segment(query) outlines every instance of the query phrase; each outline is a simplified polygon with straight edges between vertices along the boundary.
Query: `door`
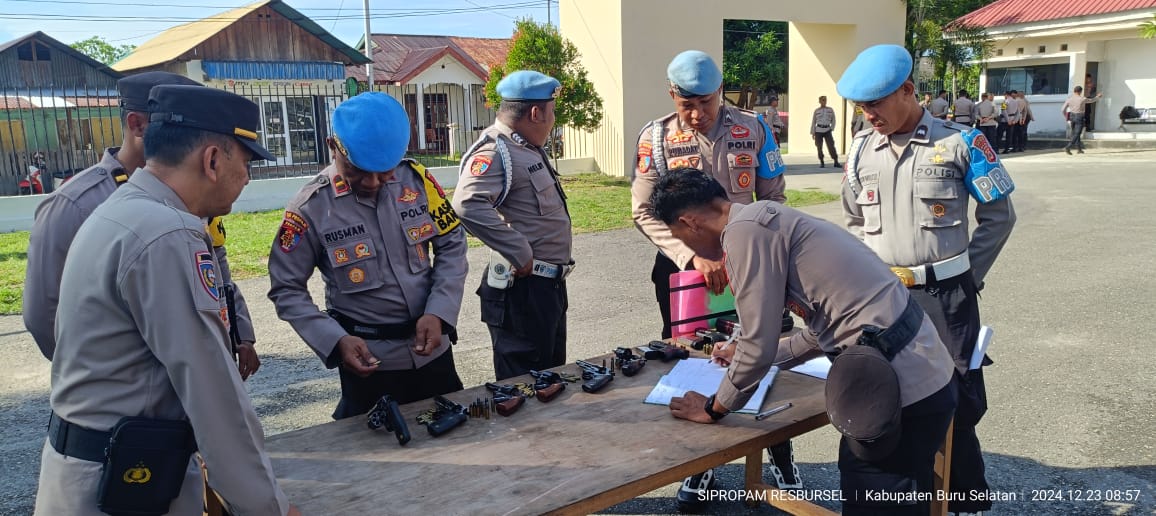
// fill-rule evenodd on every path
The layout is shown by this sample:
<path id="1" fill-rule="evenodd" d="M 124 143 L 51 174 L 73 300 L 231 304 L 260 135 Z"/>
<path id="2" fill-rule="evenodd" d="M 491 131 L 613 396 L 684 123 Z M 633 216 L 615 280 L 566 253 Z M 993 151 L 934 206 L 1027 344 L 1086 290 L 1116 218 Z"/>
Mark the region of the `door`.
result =
<path id="1" fill-rule="evenodd" d="M 420 141 L 418 137 L 417 110 L 417 105 L 416 94 L 407 93 L 404 95 L 405 103 L 405 107 L 410 123 L 410 136 L 409 151 L 420 151 Z"/>
<path id="2" fill-rule="evenodd" d="M 280 99 L 266 99 L 261 103 L 262 107 L 264 136 L 264 146 L 276 159 L 275 163 L 279 165 L 286 165 L 291 164 L 291 159 L 287 154 L 287 141 L 288 137 L 284 101 Z"/>
<path id="3" fill-rule="evenodd" d="M 301 97 L 286 97 L 285 101 L 290 152 L 289 157 L 289 164 L 318 163 L 316 121 L 313 98 L 309 95 Z"/>
<path id="4" fill-rule="evenodd" d="M 448 95 L 444 93 L 426 93 L 423 95 L 425 107 L 426 151 L 442 154 L 448 152 L 448 125 L 449 121 L 448 110 Z"/>

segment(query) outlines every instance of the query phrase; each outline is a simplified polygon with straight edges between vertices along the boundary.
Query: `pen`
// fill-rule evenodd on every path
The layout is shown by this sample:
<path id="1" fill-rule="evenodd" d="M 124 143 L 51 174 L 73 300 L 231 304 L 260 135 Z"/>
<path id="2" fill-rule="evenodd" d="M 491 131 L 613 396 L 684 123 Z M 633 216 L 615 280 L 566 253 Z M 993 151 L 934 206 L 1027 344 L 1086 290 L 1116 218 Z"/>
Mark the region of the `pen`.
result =
<path id="1" fill-rule="evenodd" d="M 757 421 L 761 421 L 773 415 L 786 410 L 792 407 L 794 405 L 789 402 L 782 405 L 758 414 L 754 417 Z"/>

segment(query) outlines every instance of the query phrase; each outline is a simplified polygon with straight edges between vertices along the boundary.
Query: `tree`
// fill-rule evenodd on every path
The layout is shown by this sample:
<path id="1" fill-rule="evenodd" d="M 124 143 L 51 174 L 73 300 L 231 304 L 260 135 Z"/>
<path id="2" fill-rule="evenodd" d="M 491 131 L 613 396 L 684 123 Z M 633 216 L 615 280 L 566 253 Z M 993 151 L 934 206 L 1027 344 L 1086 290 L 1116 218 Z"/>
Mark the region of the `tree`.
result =
<path id="1" fill-rule="evenodd" d="M 1156 39 L 1156 14 L 1154 14 L 1152 20 L 1144 22 L 1139 26 L 1139 31 L 1142 38 L 1147 39 Z"/>
<path id="2" fill-rule="evenodd" d="M 934 76 L 943 79 L 957 79 L 956 72 L 969 67 L 969 61 L 983 62 L 991 53 L 991 44 L 984 28 L 953 23 L 957 19 L 995 0 L 906 0 L 907 25 L 909 29 L 906 35 L 906 46 L 916 60 L 918 72 L 920 61 L 931 60 Z M 964 82 L 961 86 L 971 90 L 979 89 L 978 81 L 975 85 Z M 958 89 L 954 87 L 944 89 Z"/>
<path id="3" fill-rule="evenodd" d="M 505 64 L 492 66 L 485 88 L 485 94 L 489 105 L 496 106 L 502 101 L 496 90 L 496 84 L 509 72 L 520 70 L 534 70 L 558 79 L 561 84 L 561 90 L 556 101 L 556 125 L 591 131 L 600 125 L 602 118 L 602 100 L 587 77 L 587 72 L 578 62 L 579 54 L 572 42 L 563 38 L 553 25 L 535 23 L 531 20 L 522 19 L 516 22 L 510 49 Z"/>
<path id="4" fill-rule="evenodd" d="M 751 20 L 724 20 L 724 49 L 723 70 L 724 84 L 731 88 L 737 88 L 740 92 L 738 107 L 751 110 L 757 99 L 757 92 L 764 90 L 785 91 L 788 80 L 788 71 L 786 55 L 786 46 L 777 35 L 786 33 L 786 22 L 774 22 Z"/>
<path id="5" fill-rule="evenodd" d="M 70 46 L 84 54 L 106 65 L 110 65 L 125 57 L 136 49 L 136 45 L 125 45 L 115 46 L 105 40 L 99 36 L 93 36 L 87 39 L 73 43 Z"/>

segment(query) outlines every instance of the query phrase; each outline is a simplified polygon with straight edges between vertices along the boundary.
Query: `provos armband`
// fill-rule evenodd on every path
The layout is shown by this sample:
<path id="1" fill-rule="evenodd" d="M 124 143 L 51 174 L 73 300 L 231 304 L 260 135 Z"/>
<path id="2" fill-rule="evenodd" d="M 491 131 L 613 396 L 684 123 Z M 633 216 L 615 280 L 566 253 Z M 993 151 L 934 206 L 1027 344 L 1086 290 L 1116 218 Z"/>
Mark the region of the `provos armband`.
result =
<path id="1" fill-rule="evenodd" d="M 211 238 L 213 247 L 221 247 L 225 245 L 227 234 L 223 222 L 223 217 L 219 216 L 210 219 L 206 226 L 207 232 Z"/>
<path id="2" fill-rule="evenodd" d="M 427 200 L 429 204 L 429 213 L 437 224 L 438 235 L 445 235 L 460 225 L 460 221 L 447 198 L 445 192 L 430 172 L 421 165 L 415 162 L 411 162 L 411 166 L 421 175 L 424 183 Z"/>
<path id="3" fill-rule="evenodd" d="M 961 134 L 969 150 L 970 163 L 966 171 L 964 182 L 973 198 L 984 205 L 1006 197 L 1014 191 L 1015 186 L 986 137 L 979 131 L 975 129 L 969 129 Z"/>

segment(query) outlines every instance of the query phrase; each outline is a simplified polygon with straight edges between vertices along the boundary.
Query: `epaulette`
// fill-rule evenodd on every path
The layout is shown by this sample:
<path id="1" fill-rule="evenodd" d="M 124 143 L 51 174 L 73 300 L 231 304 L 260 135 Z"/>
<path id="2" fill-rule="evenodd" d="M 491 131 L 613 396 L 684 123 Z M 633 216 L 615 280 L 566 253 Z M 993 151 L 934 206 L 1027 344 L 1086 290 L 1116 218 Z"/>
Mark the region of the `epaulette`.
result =
<path id="1" fill-rule="evenodd" d="M 289 201 L 287 209 L 294 209 L 304 205 L 320 191 L 330 184 L 328 176 L 323 171 L 305 184 L 293 198 Z"/>
<path id="2" fill-rule="evenodd" d="M 962 132 L 966 132 L 968 130 L 973 128 L 967 125 L 961 124 L 953 121 L 947 120 L 942 120 L 944 127 Z"/>

